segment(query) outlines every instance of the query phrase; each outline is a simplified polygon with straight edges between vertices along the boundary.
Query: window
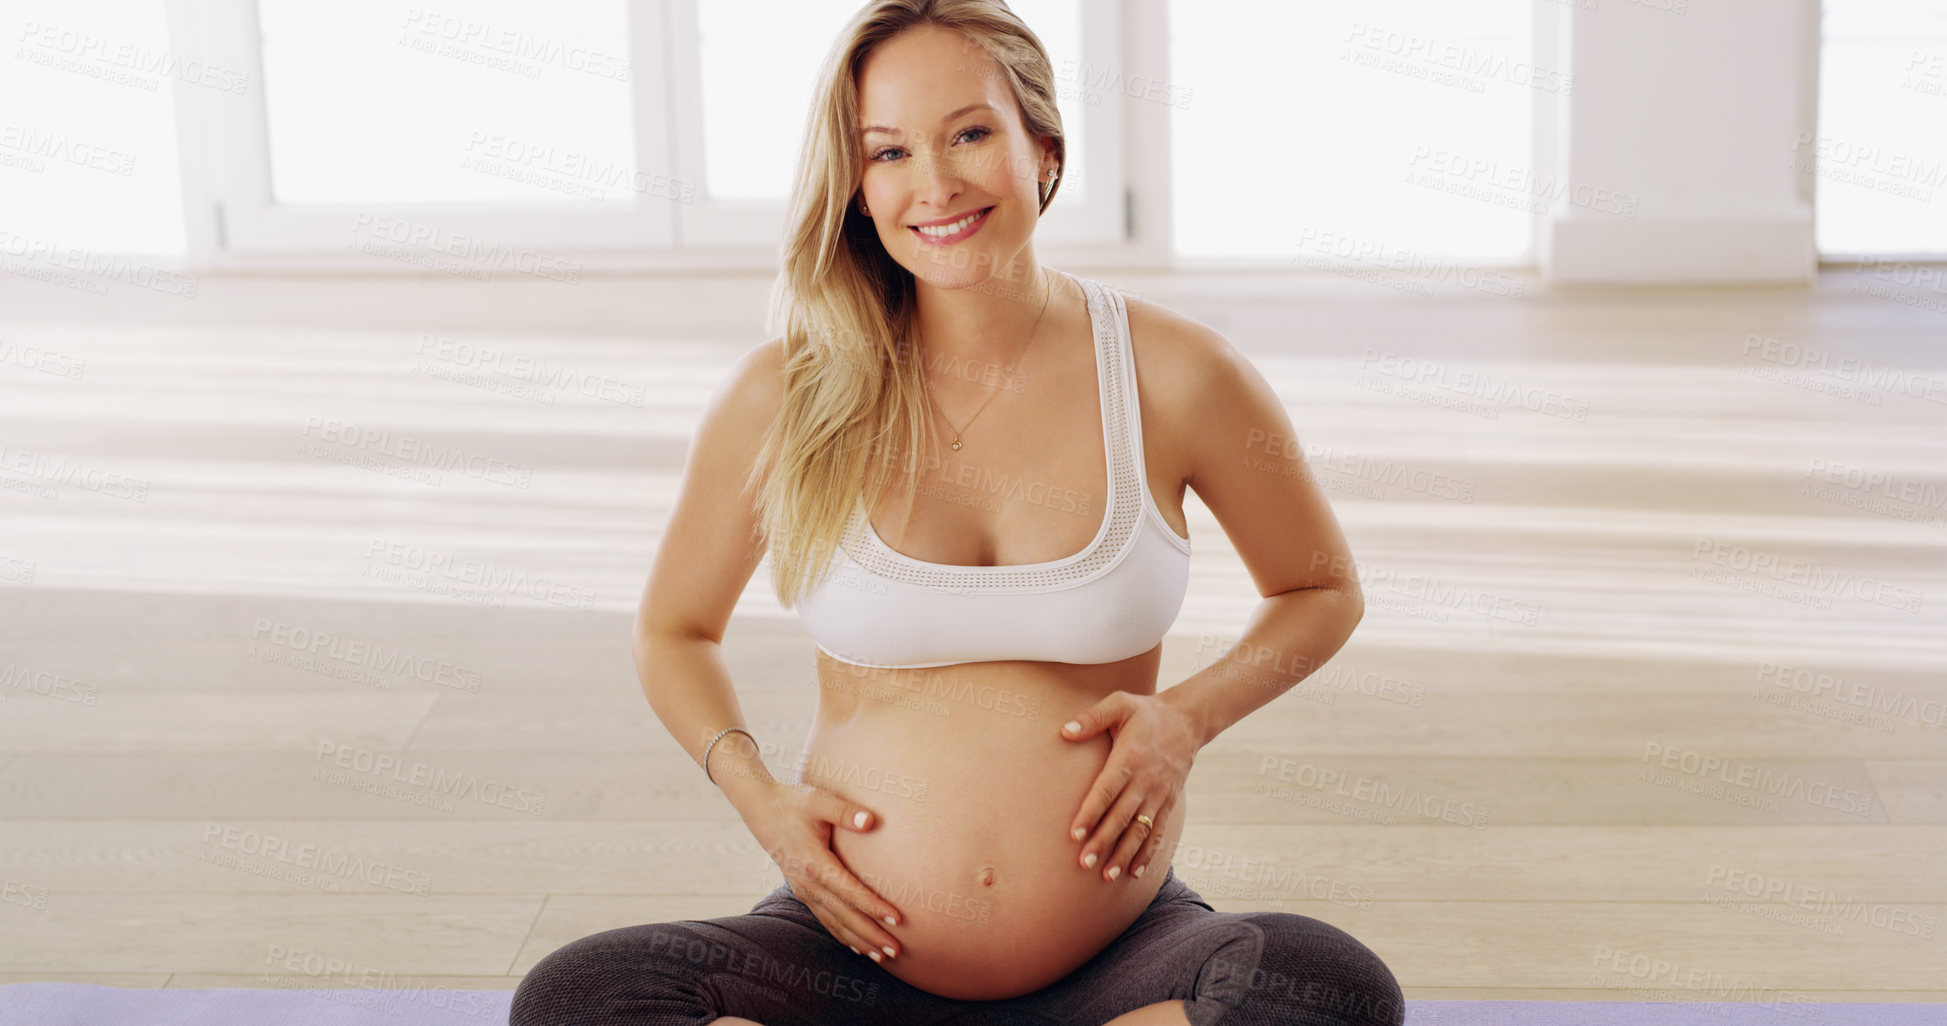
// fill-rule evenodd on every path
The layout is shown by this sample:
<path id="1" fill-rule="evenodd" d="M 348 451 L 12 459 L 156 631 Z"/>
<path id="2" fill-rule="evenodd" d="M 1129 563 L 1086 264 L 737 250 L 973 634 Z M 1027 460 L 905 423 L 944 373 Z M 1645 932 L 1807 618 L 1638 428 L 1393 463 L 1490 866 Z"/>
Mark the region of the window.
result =
<path id="1" fill-rule="evenodd" d="M 1938 0 L 1824 0 L 1817 135 L 1801 134 L 1792 161 L 1800 174 L 1813 176 L 1815 245 L 1823 257 L 1947 255 L 1947 7 Z"/>
<path id="2" fill-rule="evenodd" d="M 1190 262 L 1196 259 L 1253 258 L 1316 264 L 1392 262 L 1413 255 L 1513 264 L 1528 262 L 1534 218 L 1546 207 L 1547 176 L 1531 158 L 1531 100 L 1538 92 L 1565 89 L 1565 75 L 1530 62 L 1530 0 L 1323 0 L 1296 4 L 1279 0 L 1179 0 L 1170 5 L 1171 75 L 1175 82 L 1171 179 L 1177 254 Z"/>
<path id="3" fill-rule="evenodd" d="M 625 9 L 622 0 L 552 0 L 546 6 L 483 0 L 447 7 L 406 0 L 258 0 L 272 198 L 278 203 L 356 203 L 628 202 L 634 174 Z"/>
<path id="4" fill-rule="evenodd" d="M 205 66 L 168 73 L 172 53 L 162 5 L 156 0 L 106 0 L 85 4 L 25 0 L 8 6 L 9 59 L 0 60 L 0 97 L 5 97 L 5 116 L 0 118 L 0 251 L 20 272 L 91 265 L 71 262 L 77 249 L 93 254 L 180 255 L 185 242 L 174 91 L 178 78 L 195 79 L 186 88 L 212 91 L 232 85 Z"/>

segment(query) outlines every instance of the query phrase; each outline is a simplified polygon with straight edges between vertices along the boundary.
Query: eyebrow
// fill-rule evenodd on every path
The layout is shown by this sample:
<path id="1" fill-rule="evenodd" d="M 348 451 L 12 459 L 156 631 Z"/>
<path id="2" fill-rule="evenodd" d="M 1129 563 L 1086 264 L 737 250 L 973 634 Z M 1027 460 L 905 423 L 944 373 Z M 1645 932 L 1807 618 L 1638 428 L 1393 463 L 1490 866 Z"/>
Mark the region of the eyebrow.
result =
<path id="1" fill-rule="evenodd" d="M 993 110 L 992 104 L 984 102 L 979 102 L 961 108 L 948 114 L 942 118 L 942 123 L 948 123 L 970 112 L 984 108 Z M 886 126 L 874 125 L 862 129 L 861 136 L 875 133 L 890 134 L 901 134 L 898 129 Z"/>

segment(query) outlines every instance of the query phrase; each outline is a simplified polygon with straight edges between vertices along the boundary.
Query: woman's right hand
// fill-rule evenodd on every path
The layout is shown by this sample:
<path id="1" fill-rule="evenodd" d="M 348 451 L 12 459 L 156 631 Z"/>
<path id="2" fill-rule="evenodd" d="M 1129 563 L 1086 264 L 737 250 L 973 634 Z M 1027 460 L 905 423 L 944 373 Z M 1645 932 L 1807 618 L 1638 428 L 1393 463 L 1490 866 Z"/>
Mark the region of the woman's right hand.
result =
<path id="1" fill-rule="evenodd" d="M 773 793 L 769 835 L 764 841 L 768 855 L 780 866 L 794 894 L 836 939 L 876 961 L 895 956 L 901 948 L 886 927 L 903 921 L 900 911 L 856 878 L 831 849 L 832 830 L 841 828 L 863 833 L 878 825 L 873 812 L 813 786 L 779 781 Z"/>

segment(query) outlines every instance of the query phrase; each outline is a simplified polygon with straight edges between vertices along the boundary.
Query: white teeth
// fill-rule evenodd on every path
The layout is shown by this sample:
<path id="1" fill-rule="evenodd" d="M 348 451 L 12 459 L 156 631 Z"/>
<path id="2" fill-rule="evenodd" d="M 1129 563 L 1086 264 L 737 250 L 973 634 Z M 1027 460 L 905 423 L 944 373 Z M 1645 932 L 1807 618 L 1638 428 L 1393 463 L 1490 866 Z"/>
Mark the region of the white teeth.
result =
<path id="1" fill-rule="evenodd" d="M 958 222 L 949 225 L 934 227 L 916 227 L 919 232 L 934 237 L 947 237 L 958 233 L 966 228 L 981 216 L 983 212 L 976 212 Z"/>

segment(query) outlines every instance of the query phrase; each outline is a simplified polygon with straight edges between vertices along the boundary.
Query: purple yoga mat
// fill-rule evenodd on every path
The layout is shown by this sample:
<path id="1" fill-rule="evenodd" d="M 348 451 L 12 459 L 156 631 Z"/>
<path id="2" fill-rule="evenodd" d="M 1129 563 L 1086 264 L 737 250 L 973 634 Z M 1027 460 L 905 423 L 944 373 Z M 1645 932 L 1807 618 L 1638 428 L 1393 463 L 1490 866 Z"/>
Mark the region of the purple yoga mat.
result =
<path id="1" fill-rule="evenodd" d="M 1407 1026 L 1947 1026 L 1947 1004 L 1836 1003 L 1773 1002 L 1766 1004 L 1690 1002 L 1408 1001 Z"/>
<path id="2" fill-rule="evenodd" d="M 332 990 L 224 989 L 149 990 L 69 983 L 0 984 L 0 1026 L 505 1026 L 513 991 L 336 989 Z M 1408 1026 L 1947 1026 L 1947 1004 L 1797 1004 L 1456 1001 L 1408 1001 Z"/>
<path id="3" fill-rule="evenodd" d="M 428 988 L 384 990 L 361 988 L 325 989 L 138 989 L 85 984 L 40 982 L 0 985 L 0 1026 L 506 1026 L 513 990 L 481 991 Z"/>

